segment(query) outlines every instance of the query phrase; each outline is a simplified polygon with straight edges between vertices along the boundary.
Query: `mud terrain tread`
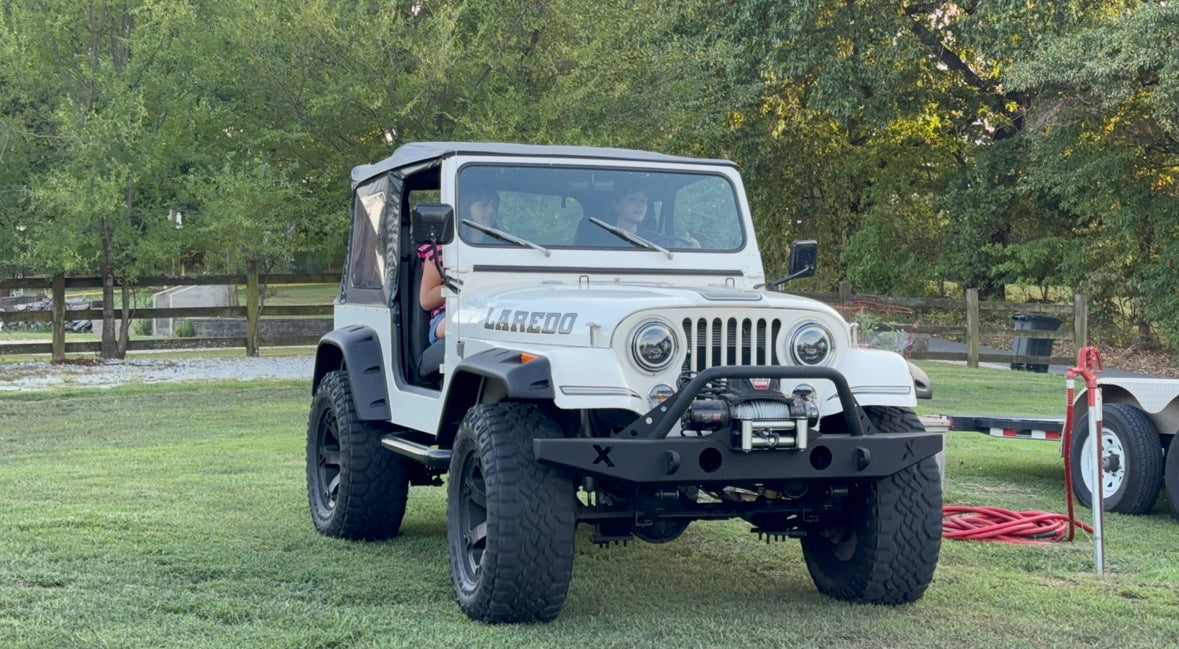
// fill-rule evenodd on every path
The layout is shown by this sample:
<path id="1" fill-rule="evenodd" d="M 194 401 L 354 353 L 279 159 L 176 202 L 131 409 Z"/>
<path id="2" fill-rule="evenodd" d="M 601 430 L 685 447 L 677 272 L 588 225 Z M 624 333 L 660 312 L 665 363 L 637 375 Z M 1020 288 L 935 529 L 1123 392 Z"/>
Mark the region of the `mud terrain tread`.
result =
<path id="1" fill-rule="evenodd" d="M 558 426 L 531 404 L 503 403 L 472 408 L 463 420 L 456 439 L 449 480 L 448 517 L 452 570 L 458 603 L 466 615 L 481 621 L 501 623 L 555 620 L 564 605 L 572 575 L 576 525 L 574 485 L 570 479 L 554 469 L 536 463 L 531 440 L 538 437 L 561 437 Z M 486 489 L 487 537 L 478 576 L 473 583 L 464 583 L 457 556 L 463 551 L 456 509 L 463 505 L 459 492 L 463 458 L 470 453 L 480 453 Z"/>
<path id="2" fill-rule="evenodd" d="M 408 460 L 386 450 L 379 444 L 383 429 L 376 424 L 359 420 L 355 410 L 349 378 L 345 371 L 334 371 L 325 375 L 316 393 L 309 420 L 307 454 L 308 494 L 314 523 L 318 531 L 327 536 L 356 540 L 380 540 L 397 536 L 403 519 L 408 498 L 409 472 Z M 317 425 L 326 408 L 334 411 L 339 449 L 339 483 L 335 506 L 329 508 L 317 491 L 321 488 L 317 465 L 319 454 Z"/>
<path id="3" fill-rule="evenodd" d="M 850 557 L 841 557 L 832 541 L 817 535 L 803 538 L 803 547 L 808 567 L 819 590 L 836 599 L 858 603 L 897 605 L 919 600 L 931 582 L 940 551 L 941 531 L 942 493 L 936 460 L 931 457 L 893 475 L 855 486 L 849 504 L 850 524 L 855 535 L 854 548 Z M 865 414 L 873 430 L 884 432 L 916 431 L 924 429 L 919 418 L 906 408 L 865 408 Z"/>

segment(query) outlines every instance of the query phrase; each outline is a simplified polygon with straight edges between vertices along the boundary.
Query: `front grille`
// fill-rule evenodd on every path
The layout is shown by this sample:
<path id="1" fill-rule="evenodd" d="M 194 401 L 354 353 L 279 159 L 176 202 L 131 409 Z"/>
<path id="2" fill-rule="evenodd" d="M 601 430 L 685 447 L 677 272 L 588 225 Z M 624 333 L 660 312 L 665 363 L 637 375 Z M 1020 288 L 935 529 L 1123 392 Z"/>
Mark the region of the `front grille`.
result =
<path id="1" fill-rule="evenodd" d="M 739 365 L 781 365 L 774 343 L 782 329 L 782 321 L 776 318 L 760 316 L 756 317 L 724 317 L 702 318 L 685 317 L 681 323 L 688 342 L 688 352 L 684 367 L 685 371 L 699 372 L 712 367 Z"/>

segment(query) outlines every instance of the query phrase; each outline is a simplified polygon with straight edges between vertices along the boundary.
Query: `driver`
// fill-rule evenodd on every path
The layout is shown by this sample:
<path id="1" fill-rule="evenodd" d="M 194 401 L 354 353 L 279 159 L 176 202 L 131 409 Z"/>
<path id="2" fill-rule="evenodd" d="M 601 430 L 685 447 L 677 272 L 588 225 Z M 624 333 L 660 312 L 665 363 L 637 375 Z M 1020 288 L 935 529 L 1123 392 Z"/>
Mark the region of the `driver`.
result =
<path id="1" fill-rule="evenodd" d="M 648 208 L 647 193 L 643 187 L 638 185 L 618 185 L 609 203 L 612 214 L 603 220 L 635 234 L 647 214 Z M 574 238 L 578 245 L 616 247 L 629 245 L 616 236 L 588 221 L 588 218 L 580 223 Z"/>
<path id="2" fill-rule="evenodd" d="M 474 188 L 463 193 L 460 202 L 460 220 L 469 220 L 488 227 L 499 227 L 498 223 L 500 199 L 498 192 L 488 188 Z M 475 243 L 499 243 L 494 239 L 489 237 L 483 232 L 469 226 L 463 225 L 465 238 Z"/>
<path id="3" fill-rule="evenodd" d="M 422 275 L 419 290 L 419 305 L 430 314 L 429 340 L 431 344 L 444 337 L 446 328 L 445 315 L 445 299 L 442 294 L 443 286 L 441 251 L 431 244 L 425 244 L 418 249 L 418 255 L 423 261 Z M 490 227 L 496 227 L 498 223 L 499 195 L 494 189 L 478 188 L 465 192 L 460 201 L 462 218 Z M 496 242 L 483 232 L 464 225 L 466 237 L 475 243 Z"/>
<path id="4" fill-rule="evenodd" d="M 614 224 L 623 229 L 633 233 L 637 231 L 639 225 L 646 216 L 648 208 L 647 193 L 640 187 L 623 188 L 617 193 L 611 202 L 611 206 L 615 215 Z"/>

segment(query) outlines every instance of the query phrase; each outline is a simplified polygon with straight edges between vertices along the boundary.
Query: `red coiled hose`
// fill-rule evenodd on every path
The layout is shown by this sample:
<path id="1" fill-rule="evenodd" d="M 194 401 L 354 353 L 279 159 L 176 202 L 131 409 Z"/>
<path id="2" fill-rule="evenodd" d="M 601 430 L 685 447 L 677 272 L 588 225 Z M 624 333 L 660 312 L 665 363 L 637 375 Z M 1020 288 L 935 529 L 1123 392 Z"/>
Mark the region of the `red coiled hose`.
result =
<path id="1" fill-rule="evenodd" d="M 1074 540 L 1076 526 L 1092 534 L 1093 528 L 1075 519 L 1071 461 L 1072 430 L 1075 392 L 1074 383 L 1076 375 L 1085 378 L 1091 412 L 1095 408 L 1098 388 L 1096 376 L 1104 367 L 1097 348 L 1086 347 L 1078 351 L 1078 367 L 1068 370 L 1067 413 L 1062 442 L 1062 453 L 1065 464 L 1066 497 L 1068 516 L 1036 511 L 1018 512 L 992 507 L 946 506 L 943 510 L 943 537 L 952 540 L 969 540 L 999 542 L 1017 544 L 1041 544 Z"/>
<path id="2" fill-rule="evenodd" d="M 985 541 L 1019 544 L 1041 544 L 1072 540 L 1072 528 L 1075 524 L 1090 533 L 1093 529 L 1069 516 L 1037 511 L 1017 512 L 995 507 L 946 506 L 943 511 L 943 537 L 947 539 Z"/>

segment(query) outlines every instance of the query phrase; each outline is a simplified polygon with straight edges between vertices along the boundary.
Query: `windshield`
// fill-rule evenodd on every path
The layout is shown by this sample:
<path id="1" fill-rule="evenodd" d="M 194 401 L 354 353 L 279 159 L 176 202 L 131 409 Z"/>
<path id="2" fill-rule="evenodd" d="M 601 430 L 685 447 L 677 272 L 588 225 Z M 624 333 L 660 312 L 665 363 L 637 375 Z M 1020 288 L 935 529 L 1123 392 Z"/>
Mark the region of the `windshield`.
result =
<path id="1" fill-rule="evenodd" d="M 729 179 L 720 174 L 570 167 L 471 164 L 460 170 L 458 189 L 458 222 L 469 221 L 485 227 L 459 226 L 460 237 L 474 245 L 503 245 L 503 241 L 487 233 L 486 228 L 493 228 L 545 248 L 601 248 L 633 250 L 732 251 L 742 247 L 745 237 L 735 192 Z"/>

